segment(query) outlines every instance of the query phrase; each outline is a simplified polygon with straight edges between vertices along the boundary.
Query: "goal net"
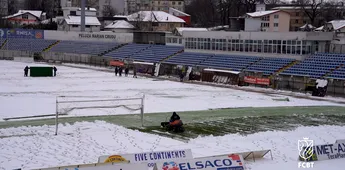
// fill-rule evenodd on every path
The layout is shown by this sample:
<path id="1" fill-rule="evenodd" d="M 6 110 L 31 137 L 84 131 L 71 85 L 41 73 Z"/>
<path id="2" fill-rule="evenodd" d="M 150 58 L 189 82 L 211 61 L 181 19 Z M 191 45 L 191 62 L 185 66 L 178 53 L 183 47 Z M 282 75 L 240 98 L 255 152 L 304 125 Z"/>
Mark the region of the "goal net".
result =
<path id="1" fill-rule="evenodd" d="M 61 116 L 93 116 L 110 115 L 133 114 L 141 114 L 141 122 L 143 126 L 144 102 L 145 95 L 136 95 L 138 96 L 122 97 L 115 97 L 93 96 L 58 96 L 56 99 L 56 133 L 57 135 L 58 123 L 58 118 Z"/>

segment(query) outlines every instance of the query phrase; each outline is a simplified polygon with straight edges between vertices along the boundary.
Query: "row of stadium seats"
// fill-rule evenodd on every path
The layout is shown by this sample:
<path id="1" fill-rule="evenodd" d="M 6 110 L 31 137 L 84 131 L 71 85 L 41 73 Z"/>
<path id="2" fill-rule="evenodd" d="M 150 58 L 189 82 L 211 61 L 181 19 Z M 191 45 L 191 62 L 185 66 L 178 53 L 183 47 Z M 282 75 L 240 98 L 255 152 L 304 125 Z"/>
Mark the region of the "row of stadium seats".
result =
<path id="1" fill-rule="evenodd" d="M 51 47 L 50 51 L 53 52 L 70 53 L 83 54 L 98 55 L 104 52 L 119 46 L 120 44 L 113 42 L 101 42 L 83 41 L 62 41 Z"/>
<path id="2" fill-rule="evenodd" d="M 182 51 L 184 47 L 176 46 L 155 45 L 145 44 L 129 44 L 124 46 L 105 55 L 105 57 L 108 57 L 120 59 L 129 58 L 137 61 L 152 62 L 159 62 L 164 59 L 170 56 Z"/>
<path id="3" fill-rule="evenodd" d="M 307 76 L 313 78 L 319 78 L 324 76 L 328 73 L 345 63 L 345 55 L 339 54 L 316 54 L 314 55 L 309 57 L 297 64 L 289 68 L 282 72 L 282 74 L 288 75 L 292 75 Z M 333 76 L 343 76 L 338 74 L 338 72 L 335 73 L 331 75 Z"/>
<path id="4" fill-rule="evenodd" d="M 342 67 L 334 71 L 329 75 L 327 76 L 328 78 L 339 79 L 345 79 L 345 66 Z"/>
<path id="5" fill-rule="evenodd" d="M 1 48 L 4 50 L 9 50 L 26 51 L 37 52 L 41 52 L 50 45 L 56 42 L 56 40 L 49 40 L 31 39 L 8 39 L 7 43 Z"/>

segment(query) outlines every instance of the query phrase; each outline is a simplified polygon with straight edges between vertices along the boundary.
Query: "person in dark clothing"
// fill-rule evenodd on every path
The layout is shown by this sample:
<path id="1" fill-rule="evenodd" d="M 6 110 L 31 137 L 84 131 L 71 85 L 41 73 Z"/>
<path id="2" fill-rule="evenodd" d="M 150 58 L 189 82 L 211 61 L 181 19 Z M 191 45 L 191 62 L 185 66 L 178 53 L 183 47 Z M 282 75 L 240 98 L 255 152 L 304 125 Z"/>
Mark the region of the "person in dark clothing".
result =
<path id="1" fill-rule="evenodd" d="M 179 114 L 178 116 L 176 112 L 173 112 L 172 116 L 170 117 L 170 121 L 168 122 L 174 122 L 176 120 L 180 120 Z"/>
<path id="2" fill-rule="evenodd" d="M 184 74 L 184 73 L 181 69 L 180 71 L 180 82 L 183 82 Z"/>
<path id="3" fill-rule="evenodd" d="M 119 71 L 118 67 L 115 67 L 115 75 L 116 77 Z"/>
<path id="4" fill-rule="evenodd" d="M 28 72 L 29 68 L 27 65 L 24 69 L 24 76 L 27 77 L 28 76 Z"/>
<path id="5" fill-rule="evenodd" d="M 127 66 L 125 69 L 125 76 L 127 77 L 129 72 L 129 68 Z"/>
<path id="6" fill-rule="evenodd" d="M 194 80 L 193 77 L 193 72 L 192 69 L 189 75 L 189 80 Z"/>
<path id="7" fill-rule="evenodd" d="M 53 69 L 54 71 L 54 78 L 56 75 L 57 69 L 54 65 Z"/>
<path id="8" fill-rule="evenodd" d="M 123 70 L 121 66 L 119 69 L 119 76 L 122 76 L 122 70 Z"/>
<path id="9" fill-rule="evenodd" d="M 136 67 L 133 67 L 133 78 L 137 78 L 137 76 L 136 73 L 137 75 L 137 71 Z"/>

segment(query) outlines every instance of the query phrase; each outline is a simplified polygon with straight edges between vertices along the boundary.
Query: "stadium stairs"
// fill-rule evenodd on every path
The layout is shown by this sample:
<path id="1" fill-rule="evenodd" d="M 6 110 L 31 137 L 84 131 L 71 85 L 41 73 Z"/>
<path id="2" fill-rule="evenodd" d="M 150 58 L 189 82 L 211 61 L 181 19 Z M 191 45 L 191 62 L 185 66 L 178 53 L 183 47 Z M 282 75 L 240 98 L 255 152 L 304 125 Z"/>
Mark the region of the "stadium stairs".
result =
<path id="1" fill-rule="evenodd" d="M 184 50 L 182 50 L 178 51 L 178 52 L 167 57 L 161 60 L 160 63 L 161 63 L 177 55 L 178 54 L 180 54 L 184 52 Z"/>
<path id="2" fill-rule="evenodd" d="M 345 67 L 345 65 L 343 64 L 342 64 L 338 66 L 334 69 L 331 69 L 331 70 L 321 77 L 321 78 L 325 78 L 332 74 L 333 72 L 343 67 Z"/>
<path id="3" fill-rule="evenodd" d="M 48 52 L 51 48 L 61 42 L 59 41 L 61 40 L 57 40 L 56 42 L 48 46 L 47 48 L 43 49 L 43 52 Z"/>
<path id="4" fill-rule="evenodd" d="M 293 61 L 287 65 L 280 69 L 275 72 L 277 74 L 278 74 L 291 67 L 301 62 L 297 60 L 296 60 L 294 61 Z"/>
<path id="5" fill-rule="evenodd" d="M 124 43 L 126 44 L 121 44 L 106 51 L 105 51 L 98 55 L 99 56 L 103 56 L 111 52 L 121 48 L 122 47 L 126 45 L 128 45 L 128 43 Z"/>
<path id="6" fill-rule="evenodd" d="M 2 49 L 6 44 L 8 40 L 9 39 L 5 39 L 5 41 L 1 44 L 0 49 Z"/>

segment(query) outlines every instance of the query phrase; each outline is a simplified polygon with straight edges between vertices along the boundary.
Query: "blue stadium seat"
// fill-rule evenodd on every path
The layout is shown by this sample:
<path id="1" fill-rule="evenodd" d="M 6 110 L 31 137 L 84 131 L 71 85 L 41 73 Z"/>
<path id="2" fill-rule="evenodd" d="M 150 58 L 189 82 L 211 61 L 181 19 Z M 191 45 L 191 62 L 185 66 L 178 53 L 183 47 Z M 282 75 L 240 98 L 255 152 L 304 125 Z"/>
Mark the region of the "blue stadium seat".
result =
<path id="1" fill-rule="evenodd" d="M 36 52 L 41 52 L 50 45 L 57 41 L 56 40 L 52 40 L 36 39 L 31 39 L 15 38 L 11 38 L 10 40 L 9 38 L 6 44 L 2 49 L 7 50 L 27 51 Z"/>
<path id="2" fill-rule="evenodd" d="M 121 44 L 119 44 L 115 42 L 107 42 L 87 41 L 62 41 L 57 44 L 53 46 L 50 50 L 50 51 L 54 52 L 67 53 L 86 54 L 95 55 L 99 55 L 102 53 L 107 51 L 120 45 Z"/>

